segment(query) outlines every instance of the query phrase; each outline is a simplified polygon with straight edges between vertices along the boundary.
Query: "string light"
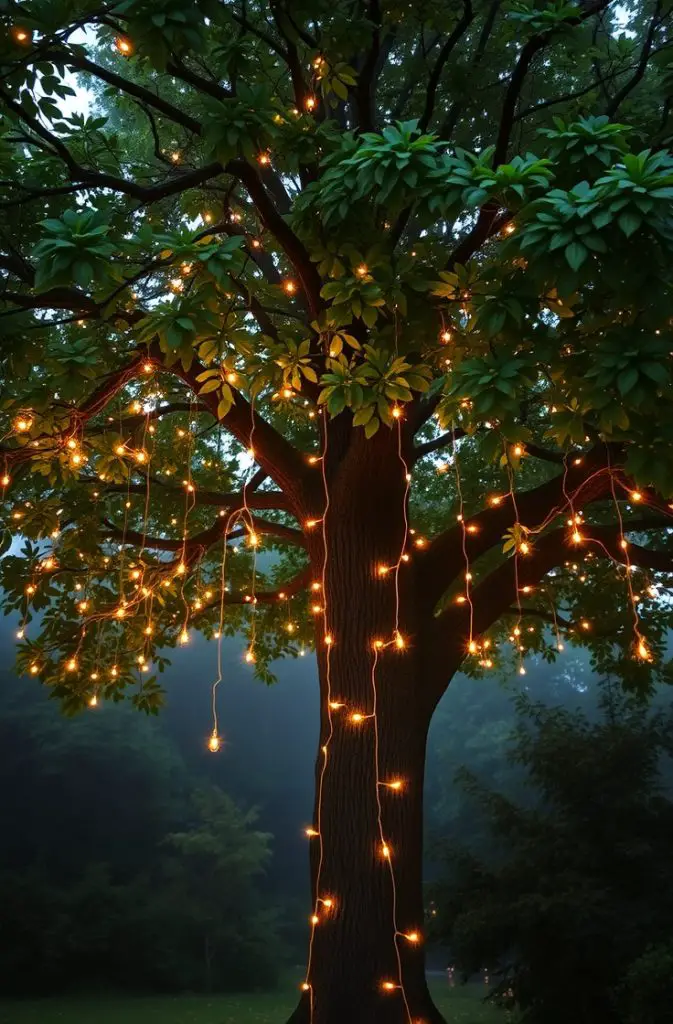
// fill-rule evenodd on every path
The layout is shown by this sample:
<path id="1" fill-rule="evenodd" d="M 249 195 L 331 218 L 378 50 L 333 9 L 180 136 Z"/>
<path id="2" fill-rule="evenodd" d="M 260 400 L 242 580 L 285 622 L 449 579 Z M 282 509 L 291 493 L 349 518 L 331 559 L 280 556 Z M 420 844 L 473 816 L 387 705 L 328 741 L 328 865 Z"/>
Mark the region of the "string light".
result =
<path id="1" fill-rule="evenodd" d="M 208 741 L 208 747 L 209 751 L 213 753 L 217 753 L 220 749 L 221 745 L 221 740 L 216 731 L 213 731 Z"/>
<path id="2" fill-rule="evenodd" d="M 115 45 L 118 51 L 122 54 L 126 56 L 131 55 L 133 48 L 131 41 L 124 37 L 117 37 L 115 40 Z"/>

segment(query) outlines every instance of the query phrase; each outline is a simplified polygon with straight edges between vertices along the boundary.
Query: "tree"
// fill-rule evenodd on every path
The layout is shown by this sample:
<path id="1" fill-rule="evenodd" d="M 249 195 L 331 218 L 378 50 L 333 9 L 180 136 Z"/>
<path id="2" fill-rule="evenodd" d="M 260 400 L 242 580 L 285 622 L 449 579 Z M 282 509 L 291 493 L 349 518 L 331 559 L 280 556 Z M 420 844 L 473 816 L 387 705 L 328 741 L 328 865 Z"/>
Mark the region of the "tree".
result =
<path id="1" fill-rule="evenodd" d="M 432 711 L 460 665 L 480 675 L 538 649 L 552 655 L 560 634 L 592 647 L 596 664 L 644 688 L 661 670 L 668 612 L 655 587 L 670 580 L 671 404 L 668 323 L 673 312 L 671 285 L 670 12 L 664 0 L 638 0 L 627 10 L 603 0 L 542 6 L 496 0 L 410 5 L 374 0 L 199 0 L 186 12 L 178 0 L 122 0 L 117 4 L 39 0 L 9 7 L 3 55 L 3 344 L 6 431 L 2 471 L 11 526 L 29 540 L 2 563 L 6 605 L 40 621 L 20 650 L 21 663 L 71 709 L 126 693 L 140 708 L 157 709 L 159 650 L 188 639 L 192 625 L 211 635 L 248 629 L 247 661 L 267 680 L 273 657 L 301 653 L 314 635 L 323 700 L 311 839 L 313 899 L 308 973 L 294 1023 L 438 1021 L 423 973 L 421 869 L 423 759 Z M 72 111 L 73 75 L 92 100 L 87 112 Z M 274 555 L 256 574 L 256 550 L 263 539 Z"/>
<path id="2" fill-rule="evenodd" d="M 673 817 L 670 768 L 673 734 L 670 701 L 666 710 L 652 711 L 640 701 L 617 694 L 612 684 L 602 684 L 601 716 L 593 721 L 582 712 L 545 706 L 522 694 L 517 699 L 519 719 L 510 750 L 511 763 L 524 767 L 530 788 L 525 804 L 492 790 L 468 771 L 462 772 L 462 783 L 487 816 L 493 841 L 489 856 L 454 850 L 454 877 L 437 897 L 438 923 L 459 966 L 469 974 L 486 963 L 497 966 L 496 1001 L 520 1011 L 522 1020 L 532 1024 L 573 1020 L 610 1024 L 666 1019 L 671 978 L 664 973 L 670 954 L 673 895 L 668 867 L 668 843 Z"/>

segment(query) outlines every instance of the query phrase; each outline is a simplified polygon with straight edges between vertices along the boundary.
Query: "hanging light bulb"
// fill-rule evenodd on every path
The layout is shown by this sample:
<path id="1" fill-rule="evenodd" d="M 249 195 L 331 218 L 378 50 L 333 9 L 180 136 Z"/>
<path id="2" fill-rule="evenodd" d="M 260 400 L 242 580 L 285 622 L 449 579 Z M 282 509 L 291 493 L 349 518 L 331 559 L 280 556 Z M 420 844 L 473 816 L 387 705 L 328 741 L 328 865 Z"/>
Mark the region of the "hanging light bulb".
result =
<path id="1" fill-rule="evenodd" d="M 213 753 L 217 753 L 220 749 L 221 745 L 221 740 L 216 731 L 214 729 L 208 741 L 208 747 L 209 751 Z"/>

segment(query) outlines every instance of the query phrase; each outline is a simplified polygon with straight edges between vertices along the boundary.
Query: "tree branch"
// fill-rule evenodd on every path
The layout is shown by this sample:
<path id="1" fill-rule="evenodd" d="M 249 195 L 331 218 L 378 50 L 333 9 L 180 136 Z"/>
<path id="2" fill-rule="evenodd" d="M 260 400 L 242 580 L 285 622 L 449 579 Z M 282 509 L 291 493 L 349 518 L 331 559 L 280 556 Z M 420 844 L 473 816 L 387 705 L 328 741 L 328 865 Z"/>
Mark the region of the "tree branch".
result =
<path id="1" fill-rule="evenodd" d="M 463 0 L 463 12 L 461 17 L 439 52 L 428 82 L 424 107 L 419 123 L 420 130 L 425 132 L 430 124 L 434 111 L 439 83 L 445 66 L 453 51 L 473 20 L 474 15 L 471 0 Z"/>

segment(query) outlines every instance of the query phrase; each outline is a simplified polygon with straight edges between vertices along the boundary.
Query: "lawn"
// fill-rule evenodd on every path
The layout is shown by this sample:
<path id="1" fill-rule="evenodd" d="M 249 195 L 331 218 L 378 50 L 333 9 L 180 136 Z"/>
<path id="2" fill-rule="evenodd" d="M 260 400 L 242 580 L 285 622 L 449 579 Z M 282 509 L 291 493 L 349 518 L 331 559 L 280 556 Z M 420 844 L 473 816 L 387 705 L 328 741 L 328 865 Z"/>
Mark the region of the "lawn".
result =
<path id="1" fill-rule="evenodd" d="M 294 1004 L 294 994 L 276 993 L 269 994 L 213 997 L 162 997 L 130 998 L 104 997 L 93 999 L 49 999 L 41 1001 L 9 1002 L 0 1000 L 0 1024 L 282 1024 Z M 492 1024 L 507 1019 L 491 1008 L 481 1005 L 484 989 L 478 985 L 452 989 L 445 984 L 434 984 L 433 989 L 437 1004 L 441 1008 L 450 1024 Z"/>

